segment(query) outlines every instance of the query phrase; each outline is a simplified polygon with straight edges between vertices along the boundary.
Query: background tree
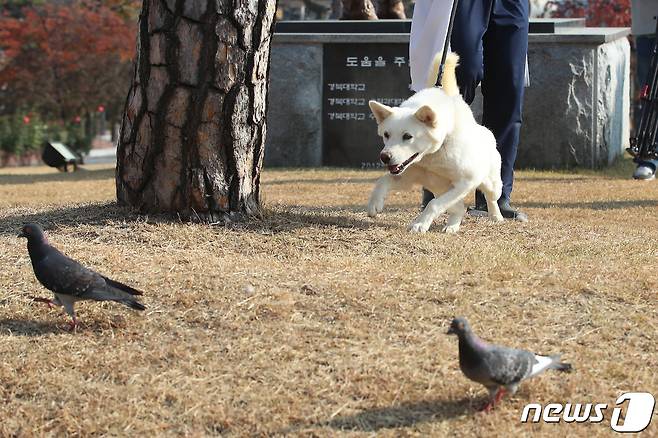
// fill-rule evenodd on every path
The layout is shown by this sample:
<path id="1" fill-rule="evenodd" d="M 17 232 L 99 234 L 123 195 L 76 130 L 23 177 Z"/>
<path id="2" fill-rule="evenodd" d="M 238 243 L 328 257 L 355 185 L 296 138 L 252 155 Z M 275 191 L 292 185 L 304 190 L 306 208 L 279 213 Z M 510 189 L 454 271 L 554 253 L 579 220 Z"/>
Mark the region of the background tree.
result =
<path id="1" fill-rule="evenodd" d="M 87 151 L 96 132 L 91 123 L 102 105 L 104 115 L 113 127 L 125 100 L 125 90 L 130 80 L 131 64 L 134 53 L 135 18 L 138 0 L 58 0 L 52 3 L 41 0 L 0 0 L 0 123 L 6 128 L 0 130 L 0 147 L 6 156 L 19 155 L 40 149 L 44 139 L 63 141 L 79 152 Z"/>
<path id="2" fill-rule="evenodd" d="M 99 104 L 103 104 L 110 117 L 116 117 L 125 99 L 124 93 L 130 78 L 131 62 L 134 55 L 135 27 L 131 18 L 127 3 L 116 9 L 109 8 L 112 2 L 62 1 L 55 4 L 42 2 L 17 0 L 1 4 L 3 12 L 0 19 L 0 114 L 12 114 L 26 108 L 41 115 L 43 119 L 67 122 L 77 116 L 95 112 Z"/>
<path id="3" fill-rule="evenodd" d="M 144 0 L 139 20 L 138 54 L 133 81 L 125 107 L 117 155 L 116 183 L 118 203 L 135 207 L 144 212 L 171 212 L 191 220 L 218 221 L 233 213 L 252 215 L 259 213 L 259 184 L 266 130 L 266 104 L 271 36 L 277 2 L 273 0 L 248 1 L 244 0 Z"/>
<path id="4" fill-rule="evenodd" d="M 628 27 L 631 23 L 631 9 L 630 0 L 552 0 L 547 2 L 544 8 L 544 16 L 551 17 L 560 17 L 569 18 L 586 17 L 587 26 L 594 27 Z"/>

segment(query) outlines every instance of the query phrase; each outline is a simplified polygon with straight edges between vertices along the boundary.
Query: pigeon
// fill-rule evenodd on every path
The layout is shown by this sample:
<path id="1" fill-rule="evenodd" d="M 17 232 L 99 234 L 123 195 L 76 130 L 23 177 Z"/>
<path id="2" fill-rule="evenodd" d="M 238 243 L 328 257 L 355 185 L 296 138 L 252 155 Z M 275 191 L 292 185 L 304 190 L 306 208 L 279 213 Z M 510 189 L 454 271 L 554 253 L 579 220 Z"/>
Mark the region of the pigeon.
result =
<path id="1" fill-rule="evenodd" d="M 49 307 L 62 306 L 72 319 L 70 326 L 71 330 L 76 330 L 78 323 L 74 309 L 75 302 L 80 300 L 115 301 L 137 310 L 144 311 L 146 307 L 136 300 L 135 296 L 142 295 L 140 291 L 119 282 L 106 277 L 83 266 L 76 261 L 68 257 L 49 244 L 40 226 L 35 224 L 25 224 L 18 236 L 27 238 L 28 251 L 36 278 L 45 287 L 53 292 L 55 296 L 54 300 L 43 298 L 34 298 L 35 301 L 47 303 Z"/>
<path id="2" fill-rule="evenodd" d="M 473 333 L 469 324 L 465 318 L 454 318 L 447 333 L 457 335 L 459 340 L 459 359 L 460 367 L 464 375 L 471 380 L 483 385 L 489 390 L 489 400 L 482 410 L 488 413 L 493 406 L 501 400 L 506 391 L 513 395 L 521 382 L 548 369 L 568 372 L 572 370 L 571 364 L 560 362 L 560 355 L 545 356 L 532 353 L 528 351 L 489 344 L 482 340 Z"/>

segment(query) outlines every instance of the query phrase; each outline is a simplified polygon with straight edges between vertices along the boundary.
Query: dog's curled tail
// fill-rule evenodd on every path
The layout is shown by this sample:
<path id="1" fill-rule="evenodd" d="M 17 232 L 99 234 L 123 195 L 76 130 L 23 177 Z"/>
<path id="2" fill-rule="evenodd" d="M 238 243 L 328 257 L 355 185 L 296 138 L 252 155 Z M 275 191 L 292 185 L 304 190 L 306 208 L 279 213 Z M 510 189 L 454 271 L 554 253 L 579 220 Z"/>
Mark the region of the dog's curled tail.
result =
<path id="1" fill-rule="evenodd" d="M 430 74 L 428 75 L 426 87 L 430 88 L 434 87 L 438 77 L 440 66 L 442 56 L 442 52 L 438 52 L 435 56 L 432 63 Z"/>
<path id="2" fill-rule="evenodd" d="M 459 95 L 459 88 L 457 83 L 456 74 L 456 69 L 458 65 L 459 57 L 455 52 L 449 52 L 446 58 L 443 75 L 441 79 L 441 86 L 446 94 L 450 96 L 454 96 Z M 438 70 L 437 73 L 438 76 Z"/>
<path id="3" fill-rule="evenodd" d="M 459 60 L 459 56 L 453 52 L 447 54 L 444 67 L 443 75 L 441 79 L 441 86 L 446 93 L 450 96 L 459 95 L 459 90 L 456 78 L 456 69 Z M 432 69 L 428 79 L 427 87 L 430 88 L 434 86 L 439 73 L 442 55 L 442 52 L 438 52 L 435 56 L 432 65 Z"/>

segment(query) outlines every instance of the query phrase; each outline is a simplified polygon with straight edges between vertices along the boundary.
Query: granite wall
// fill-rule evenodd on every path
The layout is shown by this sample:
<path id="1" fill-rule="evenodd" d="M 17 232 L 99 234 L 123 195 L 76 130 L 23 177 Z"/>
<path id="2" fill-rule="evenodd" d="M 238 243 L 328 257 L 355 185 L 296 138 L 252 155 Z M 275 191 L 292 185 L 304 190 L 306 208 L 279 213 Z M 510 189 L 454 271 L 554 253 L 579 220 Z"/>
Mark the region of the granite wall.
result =
<path id="1" fill-rule="evenodd" d="M 267 128 L 267 139 L 265 157 L 265 165 L 295 167 L 322 166 L 322 71 L 320 67 L 322 62 L 322 45 L 312 44 L 283 44 L 273 47 L 270 65 L 270 80 Z"/>

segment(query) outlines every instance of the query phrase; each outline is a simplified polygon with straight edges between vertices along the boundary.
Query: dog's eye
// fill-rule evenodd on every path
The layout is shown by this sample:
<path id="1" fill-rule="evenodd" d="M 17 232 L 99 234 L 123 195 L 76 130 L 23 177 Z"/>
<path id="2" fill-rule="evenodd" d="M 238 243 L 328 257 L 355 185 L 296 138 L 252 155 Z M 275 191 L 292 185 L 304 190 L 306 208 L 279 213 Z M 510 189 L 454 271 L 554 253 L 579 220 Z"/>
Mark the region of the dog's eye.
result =
<path id="1" fill-rule="evenodd" d="M 390 134 L 388 132 L 384 132 L 384 135 L 383 135 L 385 139 L 389 139 L 390 138 Z"/>
<path id="2" fill-rule="evenodd" d="M 404 133 L 402 138 L 403 138 L 404 141 L 407 141 L 411 139 L 412 137 L 413 136 L 408 133 Z"/>

